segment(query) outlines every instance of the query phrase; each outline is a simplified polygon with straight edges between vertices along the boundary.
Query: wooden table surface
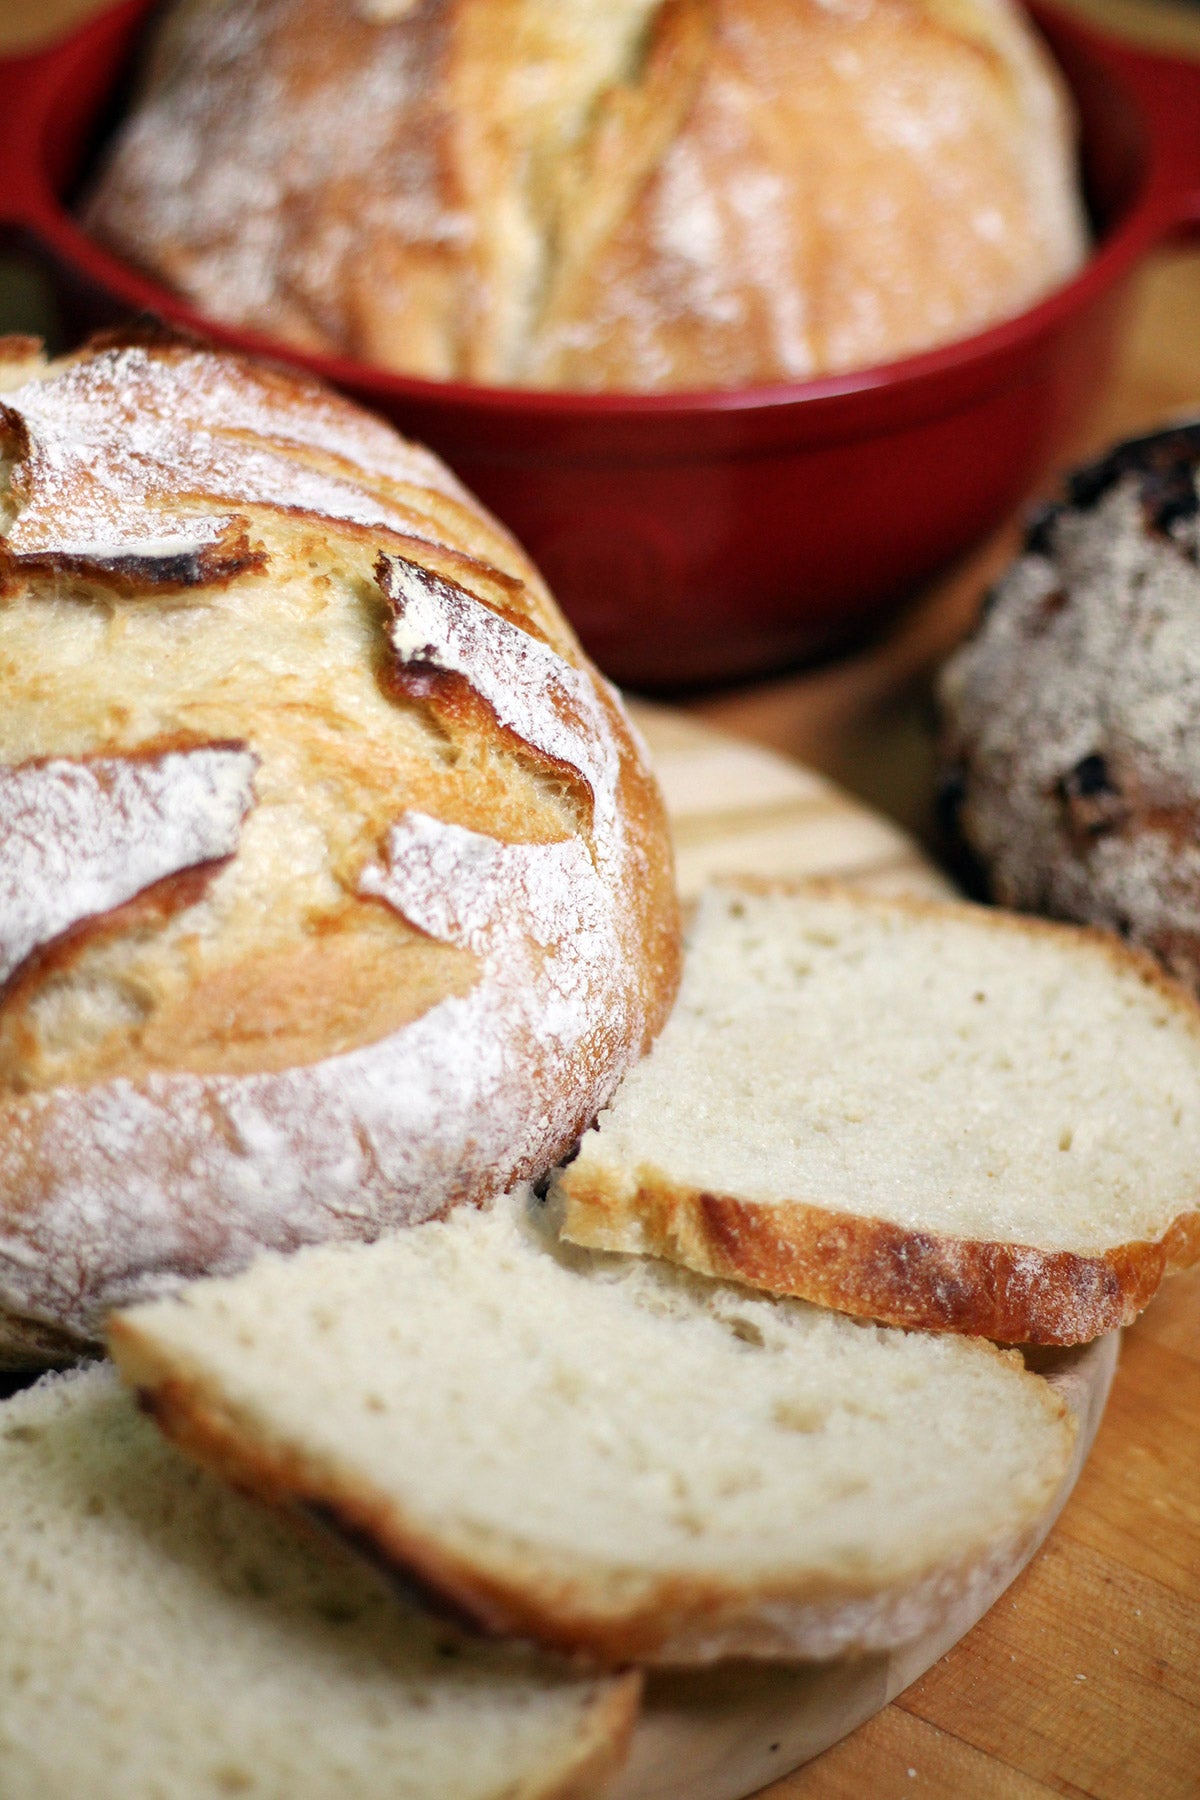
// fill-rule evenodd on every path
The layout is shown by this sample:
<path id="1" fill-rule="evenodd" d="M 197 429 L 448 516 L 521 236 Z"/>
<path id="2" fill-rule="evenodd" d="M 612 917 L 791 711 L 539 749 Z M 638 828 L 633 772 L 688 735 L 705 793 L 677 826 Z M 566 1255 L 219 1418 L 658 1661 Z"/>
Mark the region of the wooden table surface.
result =
<path id="1" fill-rule="evenodd" d="M 1113 1395 L 1090 1462 L 1044 1552 L 979 1626 L 893 1705 L 807 1767 L 764 1791 L 763 1800 L 1041 1800 L 1049 1794 L 1091 1800 L 1200 1800 L 1200 1274 L 1176 1277 L 1126 1336 Z M 708 697 L 689 708 L 698 718 L 800 757 L 921 833 L 927 826 L 932 762 L 928 701 L 930 670 L 969 623 L 988 575 L 1012 552 L 1014 525 L 916 603 L 889 636 L 868 651 L 812 673 Z M 1124 360 L 1072 453 L 1080 455 L 1200 400 L 1200 250 L 1159 254 L 1141 274 Z M 1145 40 L 1200 52 L 1200 4 L 1195 0 L 1070 0 L 1073 5 Z M 0 0 L 0 49 L 27 47 L 96 6 L 96 0 Z M 30 289 L 0 282 L 0 328 L 29 328 Z"/>

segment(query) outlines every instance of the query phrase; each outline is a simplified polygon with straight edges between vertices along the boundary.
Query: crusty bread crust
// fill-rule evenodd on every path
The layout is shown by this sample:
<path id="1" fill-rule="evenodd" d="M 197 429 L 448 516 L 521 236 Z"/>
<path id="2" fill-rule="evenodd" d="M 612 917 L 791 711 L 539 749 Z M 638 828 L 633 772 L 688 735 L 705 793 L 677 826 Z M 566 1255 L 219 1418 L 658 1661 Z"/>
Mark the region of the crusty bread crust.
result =
<path id="1" fill-rule="evenodd" d="M 1001 0 L 867 0 L 851 9 L 795 0 L 427 0 L 426 5 L 352 5 L 336 0 L 190 0 L 166 13 L 139 97 L 86 208 L 89 224 L 108 242 L 221 318 L 253 326 L 306 349 L 337 351 L 424 376 L 550 387 L 644 390 L 742 385 L 877 363 L 969 332 L 1029 303 L 1081 262 L 1087 234 L 1077 190 L 1070 102 L 1056 69 L 1016 8 Z"/>
<path id="2" fill-rule="evenodd" d="M 110 1321 L 110 1347 L 123 1376 L 164 1432 L 192 1456 L 234 1485 L 275 1505 L 297 1507 L 330 1525 L 396 1574 L 436 1610 L 482 1635 L 529 1640 L 590 1664 L 619 1669 L 628 1663 L 683 1666 L 736 1658 L 815 1660 L 886 1651 L 921 1634 L 971 1591 L 984 1592 L 1022 1565 L 1044 1522 L 1045 1512 L 1068 1459 L 1075 1426 L 1061 1397 L 1037 1378 L 1047 1408 L 1063 1425 L 1062 1465 L 1047 1469 L 1045 1491 L 1030 1501 L 1026 1522 L 970 1560 L 933 1566 L 886 1589 L 815 1575 L 802 1584 L 653 1576 L 614 1582 L 611 1571 L 578 1565 L 553 1580 L 515 1564 L 486 1539 L 458 1554 L 406 1516 L 391 1498 L 349 1481 L 336 1470 L 292 1448 L 267 1442 L 205 1383 L 174 1371 L 127 1314 Z"/>
<path id="3" fill-rule="evenodd" d="M 599 1172 L 577 1175 L 572 1164 L 557 1181 L 564 1203 L 564 1235 L 585 1248 L 661 1255 L 709 1276 L 739 1280 L 766 1291 L 794 1296 L 843 1312 L 893 1325 L 958 1332 L 1004 1342 L 1071 1346 L 1133 1322 L 1165 1277 L 1200 1260 L 1200 1210 L 1183 1215 L 1160 1241 L 1123 1244 L 1098 1256 L 910 1231 L 892 1223 L 795 1201 L 764 1204 L 643 1178 L 632 1192 L 604 1182 Z"/>
<path id="4" fill-rule="evenodd" d="M 1133 1321 L 1154 1295 L 1164 1277 L 1200 1261 L 1200 1177 L 1194 1205 L 1181 1210 L 1158 1240 L 1120 1243 L 1096 1254 L 914 1231 L 892 1222 L 807 1202 L 801 1193 L 791 1200 L 761 1202 L 731 1194 L 705 1192 L 657 1172 L 618 1182 L 583 1158 L 555 1173 L 553 1190 L 563 1205 L 563 1234 L 585 1248 L 661 1255 L 709 1276 L 740 1280 L 753 1286 L 893 1325 L 962 1332 L 1002 1343 L 1068 1345 L 1086 1342 Z M 1148 956 L 1101 930 L 988 910 L 988 928 L 1080 946 L 1139 979 L 1169 1004 L 1176 1021 L 1200 1042 L 1200 1011 L 1192 995 Z M 833 878 L 797 882 L 741 879 L 720 884 L 752 893 L 825 893 L 866 909 L 881 902 Z M 929 921 L 961 914 L 961 905 L 902 894 L 882 904 Z"/>
<path id="5" fill-rule="evenodd" d="M 11 470 L 0 554 L 5 652 L 19 668 L 0 727 L 0 759 L 23 806 L 20 829 L 66 834 L 33 881 L 11 881 L 15 967 L 0 997 L 0 1362 L 10 1317 L 13 1357 L 28 1359 L 32 1322 L 73 1342 L 96 1340 L 107 1310 L 203 1273 L 234 1271 L 261 1248 L 373 1235 L 503 1190 L 561 1157 L 662 1023 L 678 983 L 678 919 L 662 803 L 617 695 L 589 665 L 528 560 L 435 459 L 307 379 L 181 342 L 107 339 L 4 393 L 0 430 Z M 241 785 L 217 819 L 195 768 L 230 763 Z M 63 793 L 88 796 L 88 809 L 59 805 Z"/>

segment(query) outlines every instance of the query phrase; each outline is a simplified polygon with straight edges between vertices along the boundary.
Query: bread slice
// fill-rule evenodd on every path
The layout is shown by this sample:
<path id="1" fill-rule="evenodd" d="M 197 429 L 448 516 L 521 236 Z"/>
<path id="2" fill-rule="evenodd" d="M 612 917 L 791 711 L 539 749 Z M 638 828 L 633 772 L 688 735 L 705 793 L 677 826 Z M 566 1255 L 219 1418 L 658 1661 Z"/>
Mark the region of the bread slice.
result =
<path id="1" fill-rule="evenodd" d="M 902 1333 L 694 1276 L 658 1259 L 602 1257 L 559 1244 L 546 1208 L 517 1196 L 365 1245 L 262 1259 L 240 1278 L 192 1284 L 177 1299 L 136 1307 L 111 1321 L 111 1343 L 121 1369 L 165 1429 L 196 1455 L 271 1498 L 312 1506 L 486 1632 L 525 1636 L 603 1662 L 699 1662 L 730 1656 L 808 1658 L 887 1648 L 915 1636 L 1030 1543 L 1068 1461 L 1074 1429 L 1059 1399 L 1012 1354 L 958 1337 Z"/>
<path id="2" fill-rule="evenodd" d="M 379 1577 L 340 1547 L 284 1521 L 188 1465 L 142 1417 L 110 1370 L 95 1368 L 27 1388 L 0 1407 L 0 1791 L 9 1800 L 224 1800 L 569 1800 L 595 1793 L 622 1750 L 637 1704 L 637 1678 L 590 1679 L 548 1660 L 471 1644 L 401 1605 Z"/>
<path id="3" fill-rule="evenodd" d="M 685 986 L 664 1037 L 624 1084 L 557 1182 L 568 1238 L 587 1246 L 667 1255 L 693 1268 L 891 1323 L 970 1332 L 1007 1342 L 1080 1343 L 1130 1321 L 1154 1294 L 1163 1275 L 1200 1257 L 1200 1008 L 1149 961 L 1105 934 L 1017 918 L 979 907 L 867 896 L 827 882 L 784 889 L 714 888 L 703 900 L 690 936 Z"/>

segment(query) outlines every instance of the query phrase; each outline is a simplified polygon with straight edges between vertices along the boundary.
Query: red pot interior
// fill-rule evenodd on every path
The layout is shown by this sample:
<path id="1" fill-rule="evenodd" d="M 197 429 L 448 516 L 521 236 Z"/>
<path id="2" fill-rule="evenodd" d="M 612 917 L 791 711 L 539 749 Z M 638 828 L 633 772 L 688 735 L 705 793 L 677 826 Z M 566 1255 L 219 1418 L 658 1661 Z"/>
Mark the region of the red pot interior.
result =
<path id="1" fill-rule="evenodd" d="M 1142 55 L 1098 37 L 1065 14 L 1036 13 L 1074 92 L 1081 119 L 1084 180 L 1098 248 L 1081 276 L 1031 311 L 974 338 L 890 366 L 812 382 L 733 392 L 655 396 L 543 394 L 409 380 L 342 359 L 303 355 L 275 342 L 207 320 L 82 234 L 67 210 L 123 104 L 147 5 L 135 0 L 100 17 L 43 56 L 7 66 L 12 105 L 0 136 L 0 214 L 21 225 L 50 259 L 70 334 L 149 308 L 238 348 L 278 355 L 322 374 L 436 448 L 531 549 L 598 662 L 630 686 L 668 688 L 758 674 L 860 635 L 1001 519 L 1044 473 L 1093 400 L 1111 363 L 1120 319 L 1123 278 L 1152 241 L 1200 212 L 1200 67 Z"/>

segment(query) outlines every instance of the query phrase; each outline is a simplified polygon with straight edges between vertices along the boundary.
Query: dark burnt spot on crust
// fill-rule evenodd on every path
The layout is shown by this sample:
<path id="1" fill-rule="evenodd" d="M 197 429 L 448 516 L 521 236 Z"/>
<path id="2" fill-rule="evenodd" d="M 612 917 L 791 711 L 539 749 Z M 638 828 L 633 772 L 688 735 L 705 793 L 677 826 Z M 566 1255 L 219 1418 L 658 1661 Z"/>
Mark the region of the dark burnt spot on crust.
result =
<path id="1" fill-rule="evenodd" d="M 227 533 L 218 540 L 189 549 L 157 555 L 121 551 L 112 555 L 50 551 L 31 552 L 15 555 L 7 549 L 0 551 L 0 582 L 11 583 L 14 577 L 40 573 L 69 574 L 98 584 L 124 597 L 132 598 L 231 582 L 247 572 L 259 572 L 267 566 L 268 556 L 263 545 L 252 546 L 245 529 Z"/>
<path id="2" fill-rule="evenodd" d="M 1048 503 L 1035 510 L 1027 523 L 1023 548 L 1029 554 L 1052 558 L 1054 554 L 1057 524 L 1065 509 L 1061 503 Z M 994 600 L 998 591 L 994 589 L 988 599 Z"/>
<path id="3" fill-rule="evenodd" d="M 971 845 L 966 823 L 966 804 L 968 796 L 968 779 L 965 765 L 953 761 L 940 772 L 934 794 L 934 821 L 942 859 L 956 884 L 970 898 L 985 901 L 991 898 L 991 885 L 986 867 Z"/>
<path id="4" fill-rule="evenodd" d="M 1169 536 L 1174 525 L 1196 516 L 1199 506 L 1196 484 L 1197 470 L 1200 465 L 1200 420 L 1130 439 L 1118 444 L 1103 457 L 1074 471 L 1067 480 L 1068 503 L 1083 511 L 1093 507 L 1122 480 L 1132 475 L 1137 481 L 1146 529 Z"/>
<path id="5" fill-rule="evenodd" d="M 962 813 L 967 793 L 967 781 L 965 769 L 961 764 L 954 764 L 941 771 L 937 784 L 934 801 L 936 822 L 940 835 L 949 843 L 956 842 L 960 838 Z"/>
<path id="6" fill-rule="evenodd" d="M 1106 759 L 1099 753 L 1091 753 L 1079 761 L 1063 781 L 1064 788 L 1067 793 L 1080 798 L 1090 798 L 1116 791 L 1110 775 Z"/>
<path id="7" fill-rule="evenodd" d="M 1067 828 L 1072 838 L 1085 843 L 1120 828 L 1130 816 L 1130 806 L 1113 774 L 1108 758 L 1100 752 L 1093 752 L 1079 760 L 1060 780 L 1057 787 L 1057 796 L 1064 810 Z"/>
<path id="8" fill-rule="evenodd" d="M 1044 596 L 1039 602 L 1031 622 L 1031 631 L 1036 636 L 1043 635 L 1050 627 L 1052 623 L 1069 605 L 1069 596 L 1063 588 L 1056 587 Z"/>

